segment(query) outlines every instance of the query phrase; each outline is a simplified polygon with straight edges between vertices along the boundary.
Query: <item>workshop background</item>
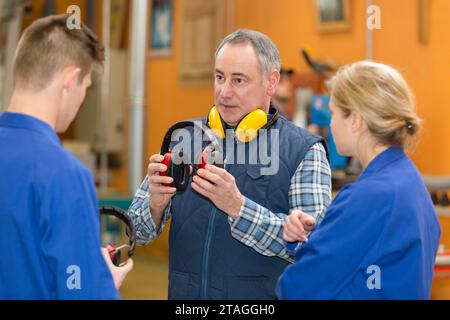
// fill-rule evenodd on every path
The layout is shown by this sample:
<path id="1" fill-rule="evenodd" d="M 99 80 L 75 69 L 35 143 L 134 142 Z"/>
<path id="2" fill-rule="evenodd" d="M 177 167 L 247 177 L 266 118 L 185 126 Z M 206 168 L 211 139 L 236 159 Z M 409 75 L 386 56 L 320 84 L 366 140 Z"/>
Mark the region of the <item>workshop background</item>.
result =
<path id="1" fill-rule="evenodd" d="M 0 0 L 0 111 L 7 107 L 12 85 L 9 72 L 16 42 L 22 31 L 37 18 L 54 13 L 65 13 L 71 5 L 79 6 L 82 20 L 95 30 L 101 39 L 108 40 L 108 55 L 110 59 L 104 75 L 97 78 L 76 121 L 62 137 L 64 146 L 94 172 L 101 204 L 111 204 L 127 208 L 136 189 L 136 180 L 142 180 L 145 175 L 148 157 L 159 151 L 164 134 L 173 123 L 185 119 L 206 116 L 213 103 L 213 72 L 215 48 L 224 36 L 239 28 L 255 29 L 268 35 L 279 48 L 283 64 L 283 82 L 277 97 L 286 116 L 299 125 L 327 130 L 329 116 L 316 106 L 327 102 L 326 81 L 338 66 L 369 58 L 393 66 L 401 71 L 409 82 L 416 96 L 418 113 L 424 120 L 424 128 L 419 142 L 411 156 L 428 184 L 438 211 L 442 229 L 442 255 L 450 247 L 449 186 L 444 184 L 450 180 L 450 108 L 448 94 L 450 90 L 450 0 L 444 0 L 177 0 L 52 0 Z M 159 240 L 145 247 L 138 248 L 135 258 L 135 267 L 120 290 L 124 299 L 167 299 L 168 227 Z M 333 180 L 336 189 L 358 176 L 358 166 L 353 161 L 336 156 L 333 168 Z M 438 265 L 433 286 L 432 299 L 450 299 L 450 268 Z M 130 58 L 142 45 L 136 34 L 145 39 L 145 55 L 140 65 L 133 65 Z M 138 79 L 139 68 L 144 71 L 144 99 L 130 83 L 131 79 Z M 141 153 L 131 152 L 140 146 L 129 138 L 137 135 L 142 138 Z M 136 16 L 144 1 L 145 21 Z M 324 74 L 313 68 L 319 64 L 330 70 Z M 132 125 L 140 122 L 143 129 L 140 133 Z"/>

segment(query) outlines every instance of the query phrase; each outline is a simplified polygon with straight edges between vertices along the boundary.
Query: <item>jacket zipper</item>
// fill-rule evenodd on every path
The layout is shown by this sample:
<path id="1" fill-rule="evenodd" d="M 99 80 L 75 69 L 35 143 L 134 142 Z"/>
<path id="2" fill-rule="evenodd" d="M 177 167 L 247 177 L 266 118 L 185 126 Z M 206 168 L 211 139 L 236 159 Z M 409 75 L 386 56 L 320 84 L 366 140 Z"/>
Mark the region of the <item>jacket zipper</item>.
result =
<path id="1" fill-rule="evenodd" d="M 216 214 L 216 210 L 214 207 L 211 211 L 211 215 L 209 219 L 208 227 L 207 232 L 206 239 L 204 247 L 203 264 L 202 269 L 201 286 L 200 299 L 202 300 L 206 300 L 207 292 L 209 268 L 209 256 L 210 244 L 212 236 L 213 230 L 213 226 Z"/>

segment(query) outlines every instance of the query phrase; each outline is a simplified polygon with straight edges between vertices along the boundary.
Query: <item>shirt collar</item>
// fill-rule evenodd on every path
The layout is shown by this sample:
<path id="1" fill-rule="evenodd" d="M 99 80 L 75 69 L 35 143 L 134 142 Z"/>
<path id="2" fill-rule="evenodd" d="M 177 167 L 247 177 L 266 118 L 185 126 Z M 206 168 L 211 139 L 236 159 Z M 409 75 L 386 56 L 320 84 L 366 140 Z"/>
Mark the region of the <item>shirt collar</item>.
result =
<path id="1" fill-rule="evenodd" d="M 363 176 L 374 173 L 379 171 L 391 163 L 397 160 L 406 156 L 402 147 L 398 146 L 392 146 L 387 149 L 381 153 L 372 160 L 364 171 Z"/>
<path id="2" fill-rule="evenodd" d="M 61 146 L 61 142 L 55 131 L 46 123 L 34 117 L 24 114 L 8 112 L 3 112 L 5 113 L 0 113 L 0 126 L 4 126 L 18 128 L 35 131 L 45 135 L 51 140 Z"/>

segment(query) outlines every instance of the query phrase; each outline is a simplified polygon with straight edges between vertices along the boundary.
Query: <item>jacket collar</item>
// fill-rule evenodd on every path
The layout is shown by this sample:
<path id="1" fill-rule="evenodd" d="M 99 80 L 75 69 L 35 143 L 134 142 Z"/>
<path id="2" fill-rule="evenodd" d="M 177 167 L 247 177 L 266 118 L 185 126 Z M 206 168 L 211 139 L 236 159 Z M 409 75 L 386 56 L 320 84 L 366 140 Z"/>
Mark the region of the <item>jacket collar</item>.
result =
<path id="1" fill-rule="evenodd" d="M 61 142 L 55 131 L 46 123 L 34 117 L 24 114 L 8 112 L 0 113 L 0 126 L 12 127 L 17 128 L 38 132 L 44 135 L 57 144 L 61 146 Z"/>
<path id="2" fill-rule="evenodd" d="M 406 157 L 404 150 L 401 146 L 392 146 L 387 149 L 381 153 L 372 160 L 364 171 L 362 175 L 363 176 L 378 172 L 379 171 L 393 162 L 399 159 Z"/>

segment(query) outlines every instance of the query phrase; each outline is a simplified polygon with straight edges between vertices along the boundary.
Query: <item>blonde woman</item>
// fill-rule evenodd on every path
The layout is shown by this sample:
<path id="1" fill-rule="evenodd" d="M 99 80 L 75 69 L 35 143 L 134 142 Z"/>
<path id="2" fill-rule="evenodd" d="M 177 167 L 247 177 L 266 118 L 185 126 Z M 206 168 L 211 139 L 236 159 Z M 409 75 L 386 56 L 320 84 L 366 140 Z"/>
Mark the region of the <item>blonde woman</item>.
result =
<path id="1" fill-rule="evenodd" d="M 429 299 L 435 258 L 440 238 L 440 228 L 433 204 L 416 167 L 403 150 L 413 144 L 422 123 L 414 111 L 414 100 L 412 92 L 403 77 L 393 68 L 377 63 L 364 61 L 342 68 L 333 79 L 330 107 L 332 114 L 331 129 L 340 155 L 356 157 L 364 167 L 364 171 L 357 181 L 343 188 L 332 203 L 323 222 L 312 232 L 308 243 L 299 246 L 295 243 L 309 230 L 304 230 L 299 222 L 305 214 L 295 210 L 284 223 L 284 238 L 288 243 L 288 248 L 301 247 L 294 252 L 297 263 L 288 266 L 278 281 L 277 294 L 280 299 Z"/>

